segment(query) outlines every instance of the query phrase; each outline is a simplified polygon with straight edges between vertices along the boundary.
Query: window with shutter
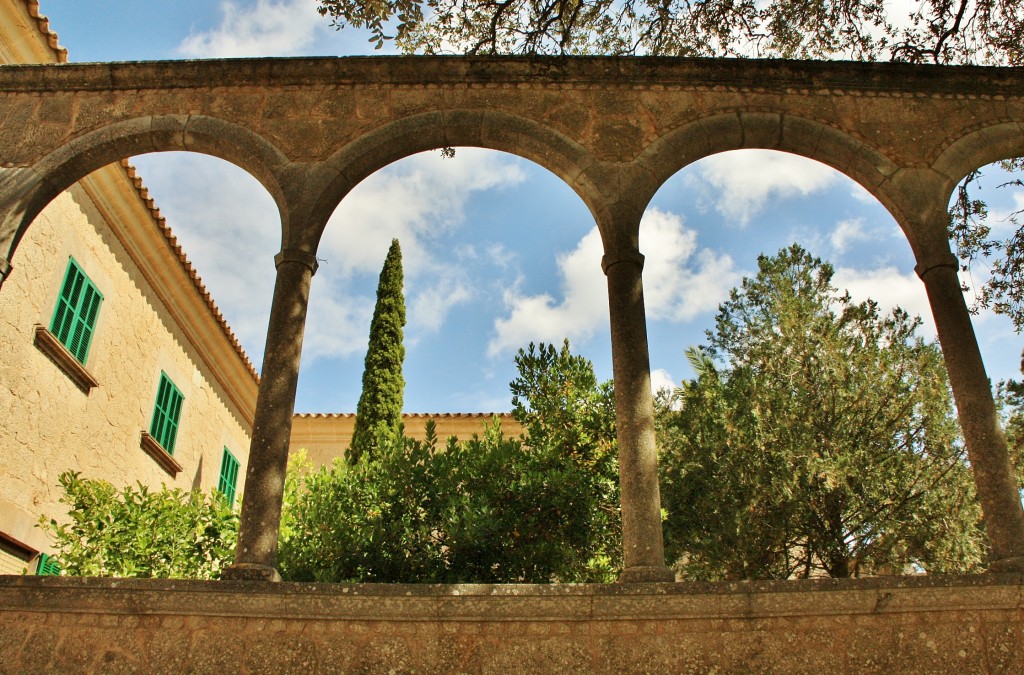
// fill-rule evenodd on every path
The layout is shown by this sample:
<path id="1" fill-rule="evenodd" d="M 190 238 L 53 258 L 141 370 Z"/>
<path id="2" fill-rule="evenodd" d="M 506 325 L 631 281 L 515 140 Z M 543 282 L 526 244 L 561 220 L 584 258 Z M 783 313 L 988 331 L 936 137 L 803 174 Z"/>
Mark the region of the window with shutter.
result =
<path id="1" fill-rule="evenodd" d="M 223 494 L 228 504 L 233 506 L 236 493 L 237 478 L 239 469 L 239 462 L 225 446 L 223 453 L 218 486 L 218 491 Z"/>
<path id="2" fill-rule="evenodd" d="M 50 331 L 71 353 L 83 365 L 87 358 L 102 298 L 100 293 L 73 258 L 69 258 L 69 262 L 51 324 Z"/>
<path id="3" fill-rule="evenodd" d="M 60 572 L 60 566 L 54 561 L 52 557 L 44 553 L 39 556 L 36 575 L 45 576 L 57 576 Z"/>
<path id="4" fill-rule="evenodd" d="M 183 395 L 164 372 L 162 372 L 149 433 L 168 454 L 173 454 L 183 400 Z"/>

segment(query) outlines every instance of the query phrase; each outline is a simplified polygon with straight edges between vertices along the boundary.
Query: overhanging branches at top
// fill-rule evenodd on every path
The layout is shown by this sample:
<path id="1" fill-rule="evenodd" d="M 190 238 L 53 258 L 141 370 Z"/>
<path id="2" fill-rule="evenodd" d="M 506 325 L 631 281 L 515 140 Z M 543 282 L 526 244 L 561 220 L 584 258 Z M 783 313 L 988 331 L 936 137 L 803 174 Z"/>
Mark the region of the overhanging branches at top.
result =
<path id="1" fill-rule="evenodd" d="M 948 64 L 1024 65 L 1024 3 L 1020 0 L 922 0 L 901 10 L 882 0 L 353 0 L 318 0 L 318 10 L 340 29 L 346 26 L 367 29 L 377 49 L 390 39 L 406 53 L 440 53 L 491 54 L 725 56 L 813 59 L 885 60 Z"/>

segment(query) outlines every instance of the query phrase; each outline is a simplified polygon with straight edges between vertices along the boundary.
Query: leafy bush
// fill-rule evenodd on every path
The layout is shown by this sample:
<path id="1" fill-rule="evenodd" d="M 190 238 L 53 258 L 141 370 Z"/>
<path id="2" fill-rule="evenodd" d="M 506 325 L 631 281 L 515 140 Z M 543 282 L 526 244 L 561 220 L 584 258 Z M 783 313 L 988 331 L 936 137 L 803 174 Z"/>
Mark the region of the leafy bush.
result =
<path id="1" fill-rule="evenodd" d="M 405 438 L 400 431 L 379 429 L 371 452 L 353 466 L 341 461 L 306 476 L 298 495 L 286 498 L 286 523 L 279 551 L 279 569 L 290 580 L 390 582 L 503 582 L 608 581 L 616 578 L 620 549 L 617 466 L 611 386 L 597 384 L 590 362 L 571 354 L 567 342 L 560 351 L 543 344 L 518 353 L 519 377 L 512 384 L 515 414 L 526 430 L 524 438 L 505 438 L 497 422 L 468 441 L 452 438 L 440 448 L 430 422 L 425 443 Z"/>
<path id="2" fill-rule="evenodd" d="M 480 435 L 461 443 L 452 437 L 443 449 L 438 448 L 429 423 L 426 443 L 383 432 L 376 441 L 377 453 L 353 466 L 341 461 L 305 476 L 304 487 L 291 507 L 289 535 L 282 538 L 278 563 L 283 578 L 304 581 L 423 582 L 530 582 L 606 580 L 614 571 L 607 555 L 594 555 L 595 528 L 604 522 L 595 506 L 600 477 L 546 447 L 530 448 L 521 439 L 505 438 L 497 422 Z"/>
<path id="3" fill-rule="evenodd" d="M 39 526 L 54 537 L 56 552 L 52 557 L 65 575 L 131 577 L 215 579 L 233 560 L 238 528 L 238 516 L 220 495 L 165 488 L 153 491 L 141 484 L 118 489 L 108 482 L 83 478 L 79 472 L 67 471 L 58 476 L 64 493 L 60 501 L 68 507 L 69 522 L 62 524 L 42 518 Z"/>

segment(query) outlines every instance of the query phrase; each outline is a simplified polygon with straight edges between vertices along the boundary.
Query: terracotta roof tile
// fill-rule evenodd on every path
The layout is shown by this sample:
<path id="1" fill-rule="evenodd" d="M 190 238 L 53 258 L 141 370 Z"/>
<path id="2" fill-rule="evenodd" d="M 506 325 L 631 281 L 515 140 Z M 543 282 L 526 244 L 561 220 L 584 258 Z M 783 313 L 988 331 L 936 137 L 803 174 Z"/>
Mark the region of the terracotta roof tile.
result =
<path id="1" fill-rule="evenodd" d="M 59 44 L 58 36 L 56 32 L 50 30 L 48 18 L 39 12 L 39 4 L 38 0 L 25 0 L 25 6 L 30 16 L 35 19 L 38 30 L 54 53 L 58 63 L 66 63 L 68 59 L 68 50 Z"/>
<path id="2" fill-rule="evenodd" d="M 462 413 L 457 412 L 453 413 L 403 413 L 403 419 L 427 419 L 432 418 L 436 419 L 459 418 L 488 418 L 496 416 L 501 419 L 507 419 L 512 417 L 512 413 L 508 412 L 482 412 Z M 354 418 L 356 413 L 295 413 L 294 417 L 309 419 L 338 418 Z"/>
<path id="3" fill-rule="evenodd" d="M 205 286 L 197 271 L 192 265 L 163 216 L 138 175 L 135 167 L 124 158 L 120 163 L 141 198 L 149 210 L 155 223 L 164 236 L 169 245 L 181 264 L 184 271 L 192 280 L 196 290 L 221 328 L 223 333 L 255 380 L 259 382 L 259 377 L 254 367 Z"/>

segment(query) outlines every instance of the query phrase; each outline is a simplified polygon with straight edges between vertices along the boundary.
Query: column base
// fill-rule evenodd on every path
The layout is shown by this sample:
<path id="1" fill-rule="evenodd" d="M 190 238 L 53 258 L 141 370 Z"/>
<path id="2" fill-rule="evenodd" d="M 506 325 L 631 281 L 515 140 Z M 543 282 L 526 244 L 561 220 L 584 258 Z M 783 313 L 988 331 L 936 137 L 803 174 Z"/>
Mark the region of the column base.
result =
<path id="1" fill-rule="evenodd" d="M 281 577 L 274 567 L 252 563 L 237 563 L 225 568 L 221 576 L 221 580 L 255 581 L 278 582 L 282 581 Z"/>
<path id="2" fill-rule="evenodd" d="M 637 566 L 624 569 L 618 580 L 618 583 L 656 583 L 675 582 L 675 573 L 666 566 Z"/>
<path id="3" fill-rule="evenodd" d="M 1024 573 L 1024 556 L 1015 556 L 1001 559 L 991 562 L 987 568 L 987 572 L 992 573 Z"/>

